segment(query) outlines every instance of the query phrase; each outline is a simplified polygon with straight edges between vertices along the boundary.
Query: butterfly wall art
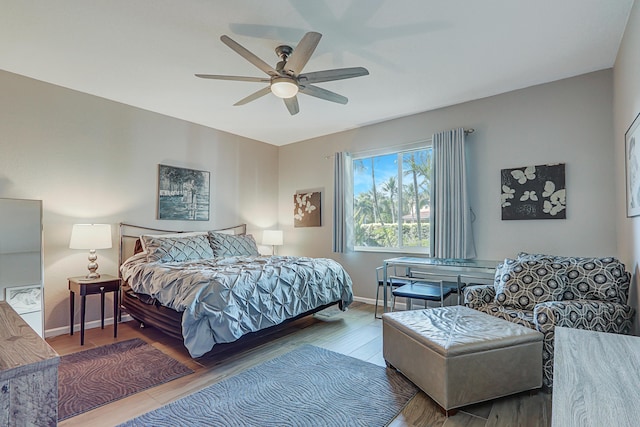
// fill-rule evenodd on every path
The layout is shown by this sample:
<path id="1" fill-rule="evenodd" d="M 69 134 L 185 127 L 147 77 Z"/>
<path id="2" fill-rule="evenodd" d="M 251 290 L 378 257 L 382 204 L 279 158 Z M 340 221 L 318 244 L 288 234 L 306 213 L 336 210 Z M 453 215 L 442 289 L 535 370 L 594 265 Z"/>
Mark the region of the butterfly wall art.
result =
<path id="1" fill-rule="evenodd" d="M 294 196 L 294 227 L 312 227 L 321 226 L 321 192 L 306 192 L 304 193 L 296 193 Z"/>
<path id="2" fill-rule="evenodd" d="M 548 164 L 501 170 L 501 208 L 503 220 L 548 219 L 566 219 L 565 164 Z"/>

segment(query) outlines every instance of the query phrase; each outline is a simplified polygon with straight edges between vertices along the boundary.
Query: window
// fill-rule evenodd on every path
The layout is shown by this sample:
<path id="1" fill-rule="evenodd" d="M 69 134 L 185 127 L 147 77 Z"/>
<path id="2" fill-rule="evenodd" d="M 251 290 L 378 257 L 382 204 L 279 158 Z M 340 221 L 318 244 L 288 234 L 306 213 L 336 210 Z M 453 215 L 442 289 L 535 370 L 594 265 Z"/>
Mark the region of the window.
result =
<path id="1" fill-rule="evenodd" d="M 359 250 L 429 253 L 430 221 L 430 186 L 432 162 L 432 148 L 428 147 L 366 157 L 353 157 L 353 197 L 354 249 Z"/>

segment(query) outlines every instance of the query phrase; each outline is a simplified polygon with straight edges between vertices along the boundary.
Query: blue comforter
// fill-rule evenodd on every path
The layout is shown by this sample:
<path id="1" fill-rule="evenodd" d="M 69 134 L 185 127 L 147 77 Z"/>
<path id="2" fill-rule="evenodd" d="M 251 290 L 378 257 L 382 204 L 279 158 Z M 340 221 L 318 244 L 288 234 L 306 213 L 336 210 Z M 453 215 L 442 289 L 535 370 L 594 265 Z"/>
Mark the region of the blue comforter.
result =
<path id="1" fill-rule="evenodd" d="M 182 313 L 182 330 L 185 345 L 192 357 L 199 357 L 211 350 L 215 344 L 235 341 L 243 335 L 275 325 L 326 304 L 341 300 L 344 311 L 353 300 L 351 279 L 339 263 L 331 259 L 281 256 L 263 257 L 258 256 L 221 258 L 171 263 L 147 262 L 146 254 L 138 254 L 128 259 L 121 267 L 122 276 L 135 292 L 146 294 L 155 298 L 162 304 Z"/>

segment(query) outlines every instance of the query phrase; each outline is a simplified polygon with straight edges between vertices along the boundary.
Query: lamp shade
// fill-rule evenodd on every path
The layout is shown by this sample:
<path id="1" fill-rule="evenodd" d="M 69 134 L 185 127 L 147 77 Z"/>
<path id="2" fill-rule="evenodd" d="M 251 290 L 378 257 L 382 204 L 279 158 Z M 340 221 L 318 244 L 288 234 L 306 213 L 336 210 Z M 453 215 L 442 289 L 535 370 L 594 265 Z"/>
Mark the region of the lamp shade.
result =
<path id="1" fill-rule="evenodd" d="M 264 230 L 263 232 L 262 245 L 269 245 L 276 246 L 283 245 L 283 230 Z"/>
<path id="2" fill-rule="evenodd" d="M 107 249 L 112 247 L 111 224 L 74 224 L 72 229 L 69 248 L 74 249 Z"/>

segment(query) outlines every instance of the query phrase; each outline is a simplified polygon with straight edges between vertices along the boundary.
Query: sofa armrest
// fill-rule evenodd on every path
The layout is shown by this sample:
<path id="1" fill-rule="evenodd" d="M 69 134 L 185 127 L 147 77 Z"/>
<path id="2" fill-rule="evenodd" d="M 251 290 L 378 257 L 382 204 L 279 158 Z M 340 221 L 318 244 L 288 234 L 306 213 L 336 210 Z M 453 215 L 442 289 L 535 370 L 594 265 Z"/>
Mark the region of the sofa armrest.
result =
<path id="1" fill-rule="evenodd" d="M 470 308 L 476 309 L 494 301 L 496 293 L 493 285 L 469 285 L 464 288 L 464 305 Z"/>
<path id="2" fill-rule="evenodd" d="M 635 311 L 632 307 L 618 303 L 595 300 L 571 300 L 569 301 L 553 301 L 537 304 L 534 309 L 534 322 L 538 330 L 543 333 L 553 330 L 556 326 L 574 328 L 604 332 L 628 334 L 630 332 Z"/>

